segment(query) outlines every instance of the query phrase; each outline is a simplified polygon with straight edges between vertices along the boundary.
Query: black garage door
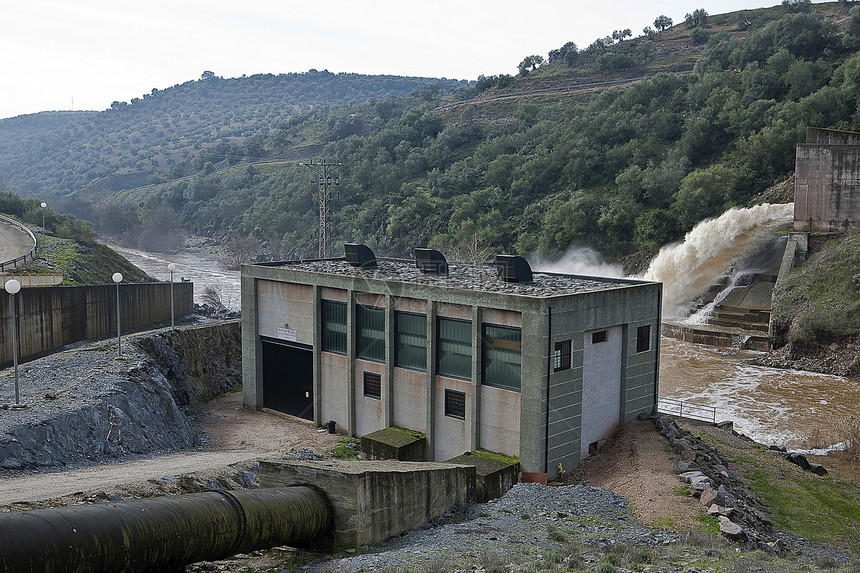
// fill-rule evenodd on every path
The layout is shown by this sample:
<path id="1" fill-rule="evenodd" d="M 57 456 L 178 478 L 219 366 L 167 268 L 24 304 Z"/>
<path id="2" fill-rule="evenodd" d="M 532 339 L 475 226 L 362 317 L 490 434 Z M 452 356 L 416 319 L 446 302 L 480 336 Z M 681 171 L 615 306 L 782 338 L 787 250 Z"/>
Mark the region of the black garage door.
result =
<path id="1" fill-rule="evenodd" d="M 313 353 L 311 348 L 307 347 L 262 340 L 263 360 L 263 407 L 310 420 L 314 420 L 313 411 Z"/>

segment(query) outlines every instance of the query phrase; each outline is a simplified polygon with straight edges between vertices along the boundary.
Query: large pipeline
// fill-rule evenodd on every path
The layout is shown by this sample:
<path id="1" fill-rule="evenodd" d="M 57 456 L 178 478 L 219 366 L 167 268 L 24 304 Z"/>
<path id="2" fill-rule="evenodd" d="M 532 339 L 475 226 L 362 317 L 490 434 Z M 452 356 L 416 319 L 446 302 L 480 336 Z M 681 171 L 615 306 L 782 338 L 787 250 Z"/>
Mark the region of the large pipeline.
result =
<path id="1" fill-rule="evenodd" d="M 309 545 L 325 536 L 330 530 L 333 514 L 324 494 L 309 487 L 295 487 L 232 491 L 215 491 L 124 502 L 13 512 L 0 515 L 0 570 L 13 573 L 137 572 L 150 570 L 169 571 L 184 571 L 184 565 L 204 560 L 214 560 L 245 552 L 281 545 Z"/>

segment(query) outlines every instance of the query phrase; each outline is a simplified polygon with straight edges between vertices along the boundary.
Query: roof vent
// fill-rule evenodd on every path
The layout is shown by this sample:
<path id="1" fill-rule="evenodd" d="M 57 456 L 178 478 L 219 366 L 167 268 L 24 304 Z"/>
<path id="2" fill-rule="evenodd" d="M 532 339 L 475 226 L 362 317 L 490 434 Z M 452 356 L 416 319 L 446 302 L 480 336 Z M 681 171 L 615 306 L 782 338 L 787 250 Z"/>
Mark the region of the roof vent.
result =
<path id="1" fill-rule="evenodd" d="M 495 262 L 498 277 L 508 283 L 531 283 L 533 280 L 531 267 L 525 259 L 519 256 L 513 255 L 496 255 Z"/>
<path id="2" fill-rule="evenodd" d="M 346 260 L 351 266 L 363 268 L 373 268 L 377 267 L 375 255 L 371 249 L 364 244 L 346 243 L 344 246 L 345 250 Z"/>
<path id="3" fill-rule="evenodd" d="M 437 250 L 422 248 L 415 248 L 414 251 L 417 268 L 424 274 L 431 274 L 448 276 L 448 267 L 447 262 L 443 254 Z"/>

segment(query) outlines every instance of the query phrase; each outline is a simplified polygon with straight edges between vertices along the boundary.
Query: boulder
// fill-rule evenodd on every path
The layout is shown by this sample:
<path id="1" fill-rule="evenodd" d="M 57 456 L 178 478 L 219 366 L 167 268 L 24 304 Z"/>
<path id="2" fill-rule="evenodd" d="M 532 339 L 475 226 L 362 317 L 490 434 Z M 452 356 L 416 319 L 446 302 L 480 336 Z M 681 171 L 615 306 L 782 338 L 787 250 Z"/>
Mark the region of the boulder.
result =
<path id="1" fill-rule="evenodd" d="M 726 538 L 733 541 L 742 541 L 746 538 L 746 534 L 743 528 L 735 522 L 733 522 L 727 517 L 721 515 L 719 518 L 719 524 L 720 534 Z"/>
<path id="2" fill-rule="evenodd" d="M 708 512 L 710 514 L 719 516 L 730 517 L 734 511 L 734 509 L 730 507 L 725 507 L 714 503 L 709 507 Z"/>
<path id="3" fill-rule="evenodd" d="M 806 457 L 802 454 L 796 453 L 791 453 L 786 456 L 786 458 L 788 461 L 797 465 L 806 470 L 810 470 L 810 464 Z"/>

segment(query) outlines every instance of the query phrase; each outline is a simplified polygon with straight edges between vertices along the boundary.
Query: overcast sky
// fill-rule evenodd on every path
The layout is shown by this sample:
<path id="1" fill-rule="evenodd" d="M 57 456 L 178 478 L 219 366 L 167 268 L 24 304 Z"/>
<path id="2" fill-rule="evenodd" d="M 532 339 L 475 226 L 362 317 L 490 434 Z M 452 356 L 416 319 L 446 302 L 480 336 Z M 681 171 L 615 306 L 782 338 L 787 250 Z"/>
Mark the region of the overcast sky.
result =
<path id="1" fill-rule="evenodd" d="M 682 23 L 685 14 L 701 7 L 711 14 L 776 5 L 780 0 L 657 0 L 649 3 L 638 0 L 320 0 L 137 0 L 4 0 L 0 16 L 0 118 L 51 110 L 105 110 L 114 101 L 125 101 L 199 77 L 207 70 L 225 78 L 264 73 L 304 72 L 311 69 L 372 74 L 436 77 L 475 80 L 479 75 L 516 74 L 518 62 L 530 54 L 546 55 L 571 40 L 582 48 L 617 29 L 630 28 L 636 36 L 660 14 Z"/>

